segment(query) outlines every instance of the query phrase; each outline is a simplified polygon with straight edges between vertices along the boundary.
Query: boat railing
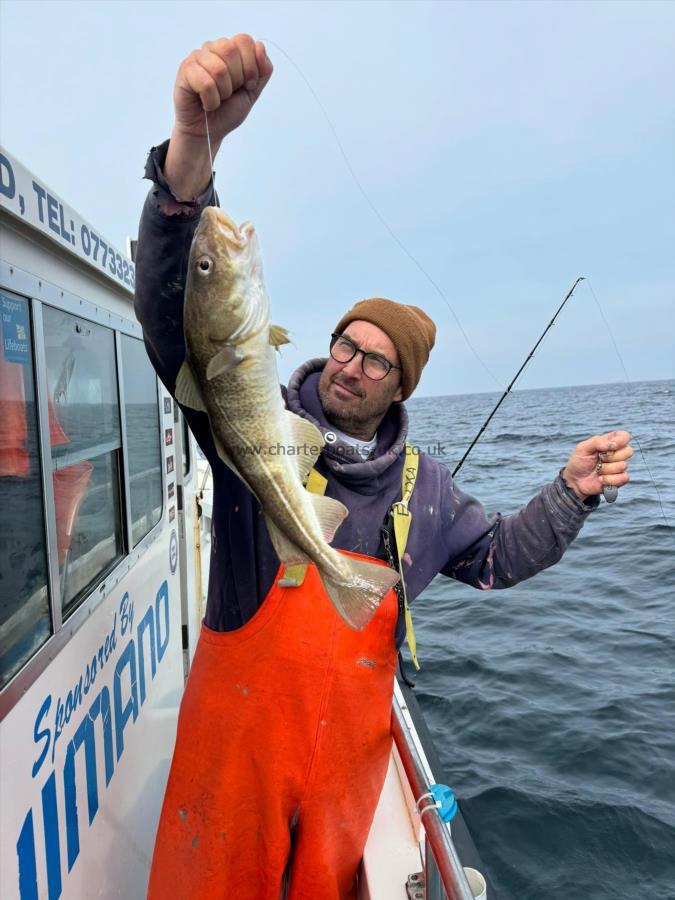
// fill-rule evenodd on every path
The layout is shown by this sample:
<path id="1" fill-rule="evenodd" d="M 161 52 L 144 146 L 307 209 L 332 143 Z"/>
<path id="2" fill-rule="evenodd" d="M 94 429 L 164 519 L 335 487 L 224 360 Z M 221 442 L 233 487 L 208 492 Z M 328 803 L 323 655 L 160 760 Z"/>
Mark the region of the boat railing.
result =
<path id="1" fill-rule="evenodd" d="M 450 827 L 441 819 L 439 811 L 433 803 L 421 806 L 424 798 L 430 796 L 430 785 L 426 767 L 413 737 L 411 726 L 406 719 L 405 701 L 397 686 L 393 702 L 392 723 L 393 738 L 412 792 L 420 813 L 425 833 L 425 900 L 475 900 L 451 837 Z"/>

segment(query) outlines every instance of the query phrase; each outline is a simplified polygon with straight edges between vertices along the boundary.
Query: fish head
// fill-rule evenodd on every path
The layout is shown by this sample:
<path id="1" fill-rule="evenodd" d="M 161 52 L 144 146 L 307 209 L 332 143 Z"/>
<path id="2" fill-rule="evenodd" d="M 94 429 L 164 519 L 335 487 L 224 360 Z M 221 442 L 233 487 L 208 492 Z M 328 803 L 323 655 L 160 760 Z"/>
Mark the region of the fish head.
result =
<path id="1" fill-rule="evenodd" d="M 195 343 L 191 338 L 214 344 L 243 342 L 269 324 L 269 302 L 264 285 L 261 259 L 254 225 L 248 221 L 238 227 L 226 213 L 217 207 L 206 207 L 203 212 L 192 242 L 189 260 L 185 300 L 185 330 L 188 343 Z"/>

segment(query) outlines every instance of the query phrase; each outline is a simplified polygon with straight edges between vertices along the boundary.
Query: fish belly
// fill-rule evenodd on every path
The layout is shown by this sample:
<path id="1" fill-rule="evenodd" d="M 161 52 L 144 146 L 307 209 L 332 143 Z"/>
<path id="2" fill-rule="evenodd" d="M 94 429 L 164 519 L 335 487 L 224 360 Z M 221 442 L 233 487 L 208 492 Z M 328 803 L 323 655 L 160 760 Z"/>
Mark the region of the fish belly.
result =
<path id="1" fill-rule="evenodd" d="M 323 539 L 313 506 L 297 472 L 296 456 L 286 420 L 274 359 L 256 365 L 241 364 L 230 372 L 213 380 L 212 387 L 216 399 L 212 425 L 219 439 L 241 475 L 259 500 L 264 512 L 292 543 L 320 567 L 338 573 L 339 556 Z"/>

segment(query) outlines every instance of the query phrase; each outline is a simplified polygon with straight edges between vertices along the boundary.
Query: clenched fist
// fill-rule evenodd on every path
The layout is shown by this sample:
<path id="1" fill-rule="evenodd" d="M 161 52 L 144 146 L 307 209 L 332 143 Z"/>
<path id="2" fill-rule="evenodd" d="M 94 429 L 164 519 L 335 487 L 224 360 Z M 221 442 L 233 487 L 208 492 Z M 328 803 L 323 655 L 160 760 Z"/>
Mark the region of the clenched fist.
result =
<path id="1" fill-rule="evenodd" d="M 241 34 L 232 38 L 206 42 L 201 49 L 193 51 L 179 66 L 173 93 L 175 116 L 175 122 L 165 164 L 165 175 L 175 195 L 183 199 L 191 199 L 206 190 L 210 175 L 210 163 L 206 135 L 205 110 L 208 114 L 209 128 L 212 151 L 215 156 L 224 137 L 239 126 L 246 118 L 272 75 L 273 67 L 261 42 L 256 42 L 249 35 Z"/>
<path id="2" fill-rule="evenodd" d="M 625 431 L 614 431 L 600 436 L 595 436 L 578 444 L 571 455 L 562 474 L 567 484 L 582 500 L 601 493 L 604 485 L 622 486 L 629 482 L 628 461 L 634 452 L 629 444 L 630 434 Z"/>

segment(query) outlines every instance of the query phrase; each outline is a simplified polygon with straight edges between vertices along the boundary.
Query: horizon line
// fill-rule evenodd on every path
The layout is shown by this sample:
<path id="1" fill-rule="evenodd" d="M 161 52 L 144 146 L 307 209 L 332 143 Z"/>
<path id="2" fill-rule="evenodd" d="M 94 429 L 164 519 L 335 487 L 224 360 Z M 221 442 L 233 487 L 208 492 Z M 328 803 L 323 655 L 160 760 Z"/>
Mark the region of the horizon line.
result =
<path id="1" fill-rule="evenodd" d="M 563 390 L 573 388 L 582 388 L 605 387 L 619 385 L 629 388 L 635 385 L 652 383 L 671 382 L 675 383 L 675 376 L 668 378 L 642 379 L 629 382 L 619 379 L 615 381 L 594 383 L 577 384 L 522 388 L 513 388 L 510 393 L 518 393 L 553 390 Z M 444 397 L 454 397 L 488 395 L 498 395 L 504 392 L 506 388 L 501 389 L 453 392 L 449 392 L 434 394 L 427 394 L 418 396 L 414 395 L 405 402 L 409 403 L 415 400 L 436 399 Z"/>

